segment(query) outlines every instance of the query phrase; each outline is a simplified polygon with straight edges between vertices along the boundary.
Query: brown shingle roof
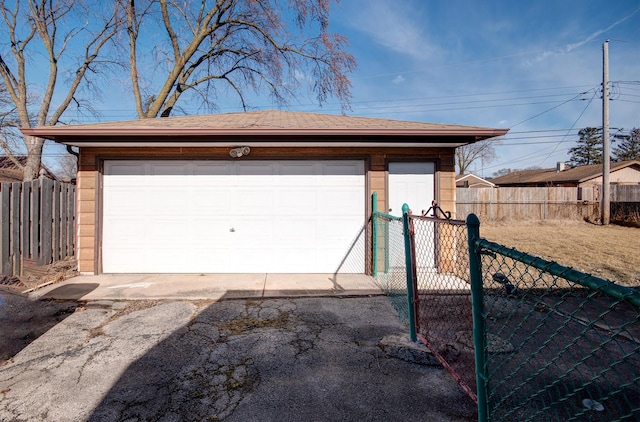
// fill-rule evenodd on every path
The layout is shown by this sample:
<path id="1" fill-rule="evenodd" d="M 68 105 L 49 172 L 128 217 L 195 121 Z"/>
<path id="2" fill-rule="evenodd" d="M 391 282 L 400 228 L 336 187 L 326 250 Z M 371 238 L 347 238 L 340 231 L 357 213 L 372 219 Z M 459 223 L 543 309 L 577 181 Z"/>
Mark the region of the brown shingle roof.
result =
<path id="1" fill-rule="evenodd" d="M 173 135 L 188 136 L 219 135 L 370 135 L 411 136 L 475 136 L 478 140 L 503 135 L 509 130 L 480 127 L 419 122 L 313 113 L 268 110 L 264 111 L 172 117 L 89 124 L 22 129 L 23 133 L 55 140 L 61 138 L 73 136 L 169 136 Z"/>
<path id="2" fill-rule="evenodd" d="M 576 167 L 558 172 L 555 168 L 545 169 L 516 171 L 490 180 L 498 186 L 533 185 L 541 185 L 565 183 L 580 183 L 597 177 L 602 176 L 602 164 L 595 164 Z M 614 171 L 625 167 L 636 166 L 640 169 L 640 161 L 624 161 L 611 163 L 610 170 Z"/>

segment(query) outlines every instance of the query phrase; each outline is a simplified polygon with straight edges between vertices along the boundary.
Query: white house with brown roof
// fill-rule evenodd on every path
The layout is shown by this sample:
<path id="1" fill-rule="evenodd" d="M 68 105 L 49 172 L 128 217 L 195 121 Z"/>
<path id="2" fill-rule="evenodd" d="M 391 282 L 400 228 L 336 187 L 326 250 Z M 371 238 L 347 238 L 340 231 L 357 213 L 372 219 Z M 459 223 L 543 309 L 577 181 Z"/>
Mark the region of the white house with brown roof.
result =
<path id="1" fill-rule="evenodd" d="M 464 174 L 456 176 L 456 187 L 461 188 L 486 188 L 488 187 L 493 188 L 497 186 L 495 184 L 485 179 L 475 175 L 471 174 Z"/>
<path id="2" fill-rule="evenodd" d="M 78 190 L 78 249 L 79 272 L 88 273 L 333 273 L 370 217 L 372 192 L 377 192 L 377 208 L 398 215 L 404 202 L 416 209 L 428 208 L 435 199 L 444 210 L 455 211 L 455 147 L 506 134 L 507 130 L 499 129 L 284 111 L 261 111 L 256 112 L 193 116 L 23 129 L 23 133 L 79 147 Z M 367 256 L 353 272 L 368 272 Z"/>
<path id="3" fill-rule="evenodd" d="M 549 187 L 553 186 L 568 187 L 586 187 L 602 184 L 602 178 L 603 168 L 602 164 L 587 165 L 571 168 L 566 168 L 561 162 L 556 168 L 517 171 L 490 180 L 499 187 Z M 623 161 L 610 163 L 610 183 L 621 185 L 636 185 L 640 184 L 640 161 Z"/>

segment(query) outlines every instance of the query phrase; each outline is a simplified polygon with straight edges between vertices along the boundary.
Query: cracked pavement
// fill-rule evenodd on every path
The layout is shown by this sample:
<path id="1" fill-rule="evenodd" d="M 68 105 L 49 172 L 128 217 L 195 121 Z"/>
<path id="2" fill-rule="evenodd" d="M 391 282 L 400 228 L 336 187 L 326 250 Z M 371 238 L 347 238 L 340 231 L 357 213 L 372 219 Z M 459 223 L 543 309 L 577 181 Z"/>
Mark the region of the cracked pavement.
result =
<path id="1" fill-rule="evenodd" d="M 441 367 L 407 362 L 387 355 L 379 345 L 384 336 L 408 332 L 385 297 L 358 297 L 354 298 L 302 298 L 259 300 L 234 300 L 217 302 L 177 301 L 88 302 L 34 341 L 0 368 L 0 420 L 15 421 L 142 421 L 226 420 L 231 421 L 330 421 L 343 420 L 467 421 L 476 419 L 476 406 Z"/>

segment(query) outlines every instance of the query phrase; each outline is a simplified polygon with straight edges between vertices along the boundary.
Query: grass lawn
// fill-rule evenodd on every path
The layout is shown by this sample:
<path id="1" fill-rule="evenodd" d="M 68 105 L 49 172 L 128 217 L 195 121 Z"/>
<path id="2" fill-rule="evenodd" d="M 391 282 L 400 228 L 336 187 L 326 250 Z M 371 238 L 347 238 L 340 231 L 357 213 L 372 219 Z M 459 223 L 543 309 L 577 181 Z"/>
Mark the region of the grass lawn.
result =
<path id="1" fill-rule="evenodd" d="M 511 222 L 493 222 L 481 223 L 480 236 L 486 239 L 575 269 L 622 285 L 640 287 L 640 228 L 614 226 L 616 225 L 601 226 L 579 221 L 513 221 Z"/>

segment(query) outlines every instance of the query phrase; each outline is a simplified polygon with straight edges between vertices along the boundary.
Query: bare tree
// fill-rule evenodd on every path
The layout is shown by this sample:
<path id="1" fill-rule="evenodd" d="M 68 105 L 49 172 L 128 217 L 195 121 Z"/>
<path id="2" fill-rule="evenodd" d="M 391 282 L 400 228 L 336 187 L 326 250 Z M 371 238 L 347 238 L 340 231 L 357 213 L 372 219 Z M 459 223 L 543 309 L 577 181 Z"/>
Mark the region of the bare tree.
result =
<path id="1" fill-rule="evenodd" d="M 65 113 L 71 106 L 78 111 L 92 113 L 100 85 L 97 79 L 107 68 L 116 74 L 121 69 L 128 68 L 136 111 L 140 118 L 168 116 L 177 110 L 179 100 L 215 110 L 219 96 L 235 95 L 245 110 L 254 95 L 268 92 L 277 104 L 284 104 L 306 85 L 311 86 L 318 101 L 323 104 L 330 95 L 339 99 L 344 109 L 350 104 L 350 83 L 347 76 L 355 67 L 355 58 L 346 52 L 346 38 L 328 32 L 329 0 L 116 0 L 112 1 L 84 0 L 0 0 L 0 74 L 10 105 L 0 110 L 9 110 L 13 120 L 4 119 L 4 131 L 20 141 L 17 146 L 8 141 L 8 137 L 0 135 L 0 143 L 7 155 L 17 150 L 29 157 L 23 168 L 25 181 L 37 177 L 42 158 L 44 139 L 20 135 L 16 128 L 52 125 L 66 122 Z"/>
<path id="2" fill-rule="evenodd" d="M 12 152 L 15 150 L 16 140 L 16 134 L 15 129 L 19 124 L 15 108 L 13 105 L 4 83 L 0 82 L 0 143 L 5 151 L 5 153 L 15 165 L 20 166 L 20 164 L 14 156 Z"/>
<path id="3" fill-rule="evenodd" d="M 105 2 L 98 4 L 86 4 L 80 0 L 42 0 L 10 1 L 0 0 L 0 40 L 0 74 L 16 119 L 4 128 L 28 127 L 58 124 L 66 110 L 73 104 L 79 108 L 85 105 L 78 95 L 81 87 L 95 88 L 90 84 L 89 74 L 97 74 L 101 65 L 107 63 L 101 60 L 102 50 L 117 33 L 123 12 L 117 2 Z M 22 148 L 29 157 L 23 167 L 24 180 L 31 180 L 37 177 L 41 163 L 44 139 L 24 135 Z M 15 148 L 3 136 L 1 143 L 6 154 L 11 155 Z M 37 108 L 31 108 L 29 104 L 36 104 L 37 97 Z"/>
<path id="4" fill-rule="evenodd" d="M 173 113 L 179 100 L 186 94 L 198 104 L 210 109 L 215 109 L 218 94 L 232 92 L 246 111 L 252 93 L 268 92 L 276 104 L 285 104 L 302 85 L 311 83 L 316 99 L 322 104 L 330 95 L 338 98 L 345 109 L 349 105 L 350 83 L 347 74 L 355 68 L 355 58 L 345 51 L 346 39 L 340 35 L 328 33 L 328 19 L 331 0 L 264 0 L 258 1 L 236 0 L 199 1 L 155 0 L 138 1 L 126 0 L 130 76 L 139 118 L 166 117 Z M 284 19 L 293 16 L 298 30 L 291 32 L 291 25 Z M 161 37 L 151 40 L 148 34 L 161 28 Z"/>
<path id="5" fill-rule="evenodd" d="M 483 140 L 475 143 L 456 148 L 455 157 L 456 165 L 459 175 L 467 174 L 467 172 L 473 163 L 479 160 L 484 164 L 488 164 L 496 158 L 496 155 L 494 146 L 502 142 L 498 139 Z"/>
<path id="6" fill-rule="evenodd" d="M 77 157 L 70 154 L 65 154 L 57 161 L 57 165 L 55 169 L 53 169 L 56 176 L 61 180 L 70 181 L 76 178 L 77 174 Z"/>

